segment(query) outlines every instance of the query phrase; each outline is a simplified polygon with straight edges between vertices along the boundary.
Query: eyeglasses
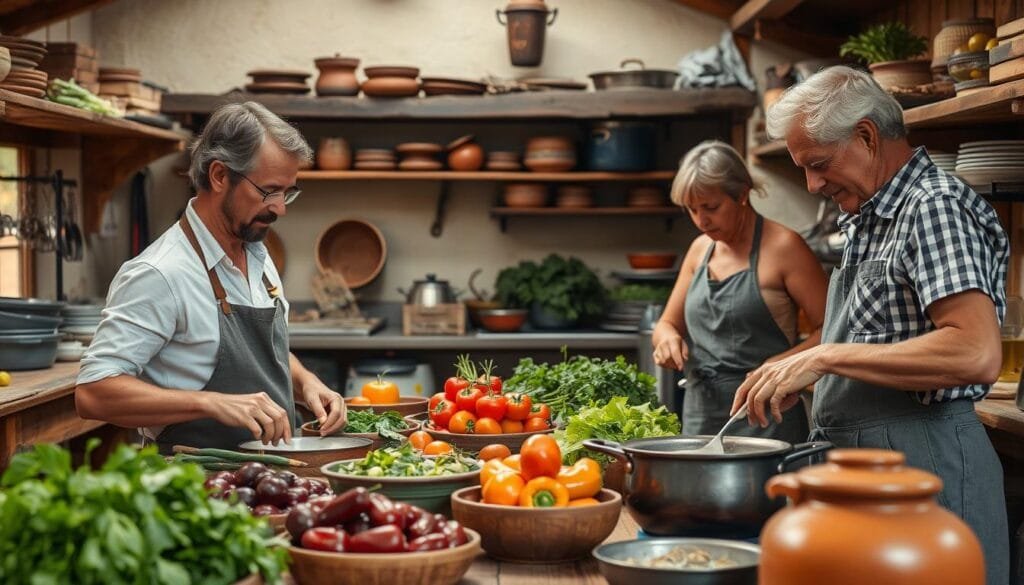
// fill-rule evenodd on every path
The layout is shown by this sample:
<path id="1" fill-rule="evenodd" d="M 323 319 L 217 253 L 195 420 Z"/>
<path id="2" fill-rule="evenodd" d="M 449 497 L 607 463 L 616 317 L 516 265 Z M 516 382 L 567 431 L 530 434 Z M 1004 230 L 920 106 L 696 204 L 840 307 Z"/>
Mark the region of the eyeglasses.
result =
<path id="1" fill-rule="evenodd" d="M 301 193 L 301 189 L 297 187 L 290 187 L 284 190 L 272 191 L 266 191 L 250 179 L 245 175 L 232 169 L 229 169 L 230 172 L 242 178 L 255 188 L 263 197 L 263 204 L 270 198 L 279 196 L 283 197 L 284 204 L 287 205 L 295 201 Z"/>

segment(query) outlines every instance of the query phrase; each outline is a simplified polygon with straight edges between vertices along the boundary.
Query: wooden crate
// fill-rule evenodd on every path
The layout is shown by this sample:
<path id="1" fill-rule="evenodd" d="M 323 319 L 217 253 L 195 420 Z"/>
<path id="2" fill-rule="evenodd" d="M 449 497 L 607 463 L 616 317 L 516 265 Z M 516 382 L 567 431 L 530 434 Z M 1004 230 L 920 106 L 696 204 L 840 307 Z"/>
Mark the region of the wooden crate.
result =
<path id="1" fill-rule="evenodd" d="M 466 312 L 463 303 L 454 303 L 452 304 L 443 304 L 432 307 L 425 307 L 417 305 L 403 305 L 403 335 L 465 335 L 465 324 Z"/>

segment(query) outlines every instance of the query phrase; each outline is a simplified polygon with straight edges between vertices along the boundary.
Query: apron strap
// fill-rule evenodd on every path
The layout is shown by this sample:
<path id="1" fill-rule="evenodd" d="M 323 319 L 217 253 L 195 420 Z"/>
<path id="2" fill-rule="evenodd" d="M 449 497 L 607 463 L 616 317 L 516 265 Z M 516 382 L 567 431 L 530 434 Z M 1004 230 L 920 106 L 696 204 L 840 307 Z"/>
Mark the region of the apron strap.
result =
<path id="1" fill-rule="evenodd" d="M 227 294 L 215 270 L 215 266 L 209 268 L 207 272 L 216 300 L 224 315 L 231 315 L 231 310 L 230 305 L 227 301 Z M 184 213 L 179 220 L 179 224 L 186 237 L 199 257 L 205 267 L 205 257 L 198 242 L 197 238 Z"/>

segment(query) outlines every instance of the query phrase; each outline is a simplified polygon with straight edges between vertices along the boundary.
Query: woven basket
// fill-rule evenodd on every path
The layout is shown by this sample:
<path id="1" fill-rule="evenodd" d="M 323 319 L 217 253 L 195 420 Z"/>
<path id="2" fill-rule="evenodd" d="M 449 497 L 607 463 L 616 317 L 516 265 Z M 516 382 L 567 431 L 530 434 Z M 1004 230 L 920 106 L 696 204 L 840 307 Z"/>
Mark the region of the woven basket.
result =
<path id="1" fill-rule="evenodd" d="M 966 43 L 975 33 L 984 33 L 994 38 L 996 34 L 996 28 L 993 18 L 966 19 L 950 20 L 943 22 L 942 28 L 936 36 L 933 43 L 933 54 L 931 66 L 936 67 L 944 66 L 949 56 L 960 46 Z"/>

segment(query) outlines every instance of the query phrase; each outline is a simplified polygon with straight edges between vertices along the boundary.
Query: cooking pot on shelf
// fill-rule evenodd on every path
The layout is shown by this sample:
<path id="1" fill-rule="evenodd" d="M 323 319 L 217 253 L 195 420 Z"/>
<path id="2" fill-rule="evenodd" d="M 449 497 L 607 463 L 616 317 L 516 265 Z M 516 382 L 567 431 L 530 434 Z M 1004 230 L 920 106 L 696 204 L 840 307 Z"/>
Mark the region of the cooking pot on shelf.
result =
<path id="1" fill-rule="evenodd" d="M 437 280 L 435 273 L 428 273 L 425 280 L 416 280 L 408 292 L 401 288 L 396 289 L 402 294 L 406 296 L 406 304 L 427 307 L 431 307 L 443 304 L 456 303 L 458 293 L 452 289 L 446 280 Z"/>
<path id="2" fill-rule="evenodd" d="M 651 170 L 655 167 L 655 145 L 656 131 L 654 125 L 646 122 L 602 121 L 592 125 L 589 139 L 588 162 L 590 170 L 606 171 L 635 172 Z"/>
<path id="3" fill-rule="evenodd" d="M 832 448 L 829 442 L 814 442 L 795 445 L 780 440 L 737 436 L 724 436 L 725 454 L 699 453 L 692 451 L 707 443 L 712 436 L 676 436 L 633 440 L 621 444 L 593 438 L 583 442 L 586 448 L 610 455 L 624 463 L 626 474 L 624 501 L 630 514 L 648 535 L 672 535 L 740 539 L 757 537 L 768 518 L 785 504 L 784 499 L 772 500 L 765 494 L 764 485 L 769 478 L 795 464 L 804 462 L 810 456 Z"/>
<path id="4" fill-rule="evenodd" d="M 673 70 L 646 69 L 642 60 L 638 59 L 626 59 L 620 63 L 620 71 L 606 71 L 593 73 L 588 76 L 594 81 L 595 90 L 618 89 L 655 88 L 674 89 L 679 73 Z M 628 64 L 639 65 L 639 69 L 625 69 Z"/>

